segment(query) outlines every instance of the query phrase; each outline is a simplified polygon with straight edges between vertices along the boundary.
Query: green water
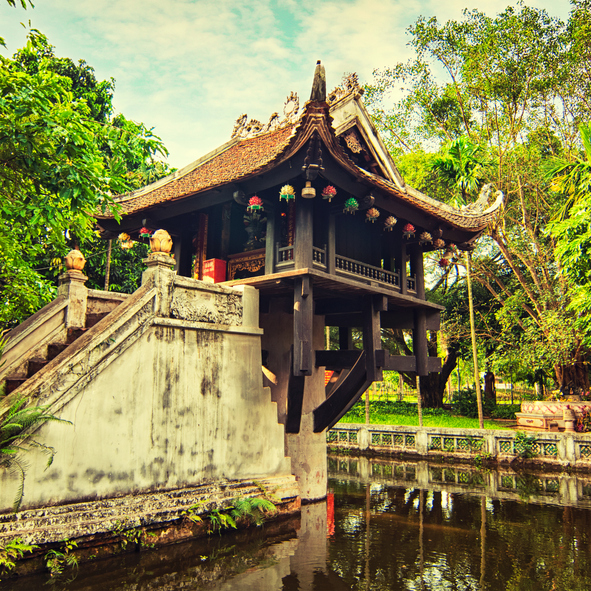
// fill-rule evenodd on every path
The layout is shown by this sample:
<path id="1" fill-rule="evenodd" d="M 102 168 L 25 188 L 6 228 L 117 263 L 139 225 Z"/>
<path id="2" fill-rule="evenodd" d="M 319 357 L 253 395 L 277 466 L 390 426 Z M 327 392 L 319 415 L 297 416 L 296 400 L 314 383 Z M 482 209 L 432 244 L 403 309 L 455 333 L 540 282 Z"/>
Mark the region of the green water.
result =
<path id="1" fill-rule="evenodd" d="M 186 543 L 81 565 L 74 581 L 61 580 L 48 587 L 47 576 L 26 577 L 0 584 L 2 590 L 64 589 L 69 591 L 154 590 L 270 591 L 411 590 L 500 590 L 563 591 L 591 589 L 591 478 L 562 474 L 528 475 L 507 471 L 501 474 L 472 468 L 393 462 L 374 462 L 351 458 L 332 458 L 329 462 L 330 488 L 334 495 L 326 502 L 304 506 L 301 518 L 234 535 L 214 536 L 206 541 Z"/>

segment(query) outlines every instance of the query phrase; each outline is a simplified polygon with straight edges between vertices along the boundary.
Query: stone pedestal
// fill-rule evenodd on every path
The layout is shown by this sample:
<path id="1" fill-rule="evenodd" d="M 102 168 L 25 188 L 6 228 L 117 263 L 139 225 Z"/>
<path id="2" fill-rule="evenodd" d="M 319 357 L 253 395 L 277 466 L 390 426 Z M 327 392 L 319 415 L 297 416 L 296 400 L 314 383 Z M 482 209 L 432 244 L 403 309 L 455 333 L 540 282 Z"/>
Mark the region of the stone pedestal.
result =
<path id="1" fill-rule="evenodd" d="M 88 291 L 85 285 L 88 277 L 78 270 L 71 269 L 67 271 L 58 278 L 58 295 L 68 298 L 68 304 L 66 316 L 66 328 L 73 329 L 84 328 L 86 324 L 87 298 Z"/>
<path id="2" fill-rule="evenodd" d="M 142 286 L 148 283 L 152 284 L 158 291 L 155 313 L 158 316 L 167 316 L 169 310 L 174 280 L 175 273 L 172 269 L 175 263 L 174 259 L 167 254 L 159 252 L 153 253 L 141 261 L 148 266 L 142 275 Z"/>
<path id="3" fill-rule="evenodd" d="M 313 367 L 311 376 L 306 376 L 302 409 L 302 416 L 299 433 L 286 434 L 286 455 L 291 458 L 292 473 L 296 476 L 300 490 L 300 495 L 303 502 L 311 501 L 325 498 L 327 491 L 327 460 L 326 433 L 313 433 L 313 410 L 325 399 L 324 368 Z M 277 404 L 279 423 L 286 424 L 288 386 L 290 371 L 290 353 L 293 342 L 293 314 L 289 312 L 293 305 L 293 300 L 284 300 L 273 300 L 268 314 L 261 314 L 261 327 L 264 331 L 262 349 L 267 352 L 267 367 L 276 377 L 276 385 L 269 381 L 264 385 L 271 386 L 272 398 Z M 314 316 L 313 335 L 314 349 L 324 349 L 324 316 Z"/>

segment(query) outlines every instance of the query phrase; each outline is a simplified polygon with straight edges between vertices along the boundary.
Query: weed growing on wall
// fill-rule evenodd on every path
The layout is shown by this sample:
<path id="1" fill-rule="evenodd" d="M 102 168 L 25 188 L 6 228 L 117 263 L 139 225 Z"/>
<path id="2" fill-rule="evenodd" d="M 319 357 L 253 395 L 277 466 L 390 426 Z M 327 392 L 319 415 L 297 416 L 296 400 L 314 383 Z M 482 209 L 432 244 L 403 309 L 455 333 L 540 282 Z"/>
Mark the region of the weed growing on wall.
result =
<path id="1" fill-rule="evenodd" d="M 69 540 L 64 540 L 60 549 L 53 549 L 47 552 L 45 556 L 45 563 L 50 573 L 51 579 L 60 579 L 66 572 L 70 572 L 71 575 L 67 582 L 73 581 L 76 578 L 78 570 L 78 559 L 71 552 L 77 548 L 77 542 Z"/>
<path id="2" fill-rule="evenodd" d="M 21 538 L 15 538 L 7 543 L 4 547 L 0 548 L 0 581 L 12 572 L 16 565 L 16 561 L 24 557 L 24 554 L 38 548 L 38 546 L 25 543 Z"/>

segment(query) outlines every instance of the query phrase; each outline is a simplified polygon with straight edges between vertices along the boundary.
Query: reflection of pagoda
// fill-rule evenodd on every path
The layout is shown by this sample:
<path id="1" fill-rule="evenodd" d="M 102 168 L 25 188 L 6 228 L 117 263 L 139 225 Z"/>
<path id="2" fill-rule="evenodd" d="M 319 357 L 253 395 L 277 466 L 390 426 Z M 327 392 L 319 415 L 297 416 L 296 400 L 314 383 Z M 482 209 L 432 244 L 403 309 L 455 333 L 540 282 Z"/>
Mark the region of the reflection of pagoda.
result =
<path id="1" fill-rule="evenodd" d="M 109 217 L 98 219 L 107 236 L 124 231 L 134 237 L 142 226 L 165 229 L 173 236 L 178 275 L 202 277 L 204 261 L 214 259 L 226 269 L 226 285 L 252 285 L 260 291 L 260 324 L 263 330 L 264 365 L 277 379 L 271 390 L 288 435 L 288 455 L 296 456 L 293 446 L 304 445 L 303 440 L 291 439 L 289 434 L 320 432 L 336 423 L 373 381 L 382 379 L 382 369 L 416 371 L 420 376 L 440 370 L 440 359 L 427 357 L 427 330 L 438 330 L 441 307 L 425 300 L 423 252 L 456 245 L 465 250 L 482 233 L 501 202 L 489 207 L 481 201 L 461 211 L 434 200 L 405 184 L 377 133 L 361 100 L 362 92 L 354 75 L 326 97 L 324 68 L 317 65 L 311 96 L 300 115 L 297 97 L 292 93 L 285 106 L 283 120 L 275 114 L 267 125 L 241 116 L 228 143 L 183 169 L 147 187 L 118 198 L 122 218 L 120 223 Z M 394 356 L 381 348 L 380 331 L 381 326 L 413 330 L 414 356 Z M 252 197 L 259 197 L 263 207 L 256 211 L 257 223 L 266 218 L 265 229 L 252 238 L 244 225 Z M 324 350 L 324 326 L 339 328 L 339 351 Z M 351 328 L 363 331 L 363 350 L 352 347 Z M 325 388 L 323 379 L 325 367 L 341 373 Z"/>

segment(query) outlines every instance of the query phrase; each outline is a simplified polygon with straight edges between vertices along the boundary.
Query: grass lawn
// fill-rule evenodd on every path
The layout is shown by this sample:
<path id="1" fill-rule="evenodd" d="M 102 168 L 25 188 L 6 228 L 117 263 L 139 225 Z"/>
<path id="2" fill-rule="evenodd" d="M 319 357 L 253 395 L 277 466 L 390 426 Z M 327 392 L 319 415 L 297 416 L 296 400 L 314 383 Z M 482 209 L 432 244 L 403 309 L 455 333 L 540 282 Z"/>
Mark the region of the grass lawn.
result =
<path id="1" fill-rule="evenodd" d="M 370 401 L 370 424 L 382 424 L 406 426 L 419 426 L 417 406 L 411 402 L 398 402 Z M 452 411 L 441 409 L 423 409 L 423 426 L 428 427 L 475 429 L 479 427 L 478 419 L 461 416 L 453 415 Z M 338 423 L 365 423 L 365 401 L 360 399 Z M 507 423 L 503 421 L 484 420 L 485 429 L 507 429 Z"/>

